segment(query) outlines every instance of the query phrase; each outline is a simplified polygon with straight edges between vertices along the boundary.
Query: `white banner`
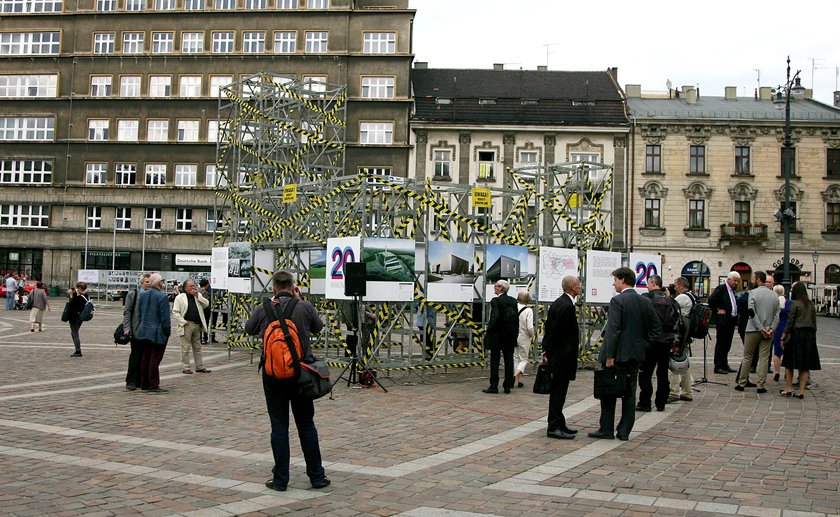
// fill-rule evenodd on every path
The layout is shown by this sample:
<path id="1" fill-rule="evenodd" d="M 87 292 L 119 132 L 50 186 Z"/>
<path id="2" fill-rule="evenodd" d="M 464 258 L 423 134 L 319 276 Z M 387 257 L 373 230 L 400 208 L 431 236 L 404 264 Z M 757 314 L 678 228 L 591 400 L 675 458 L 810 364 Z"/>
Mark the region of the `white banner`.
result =
<path id="1" fill-rule="evenodd" d="M 227 290 L 227 271 L 228 255 L 229 251 L 227 247 L 214 247 L 212 250 L 212 257 L 210 282 L 212 289 Z"/>
<path id="2" fill-rule="evenodd" d="M 90 270 L 80 269 L 77 273 L 77 282 L 83 282 L 87 284 L 94 284 L 99 283 L 99 270 Z"/>
<path id="3" fill-rule="evenodd" d="M 585 298 L 587 303 L 608 303 L 616 293 L 613 284 L 613 278 L 611 274 L 615 269 L 621 267 L 621 254 L 617 252 L 590 250 L 586 254 L 586 273 Z"/>
<path id="4" fill-rule="evenodd" d="M 539 272 L 538 277 L 539 285 L 538 302 L 552 302 L 563 294 L 562 285 L 562 279 L 568 275 L 578 275 L 579 263 L 578 252 L 574 249 L 548 247 L 542 246 L 539 250 Z"/>

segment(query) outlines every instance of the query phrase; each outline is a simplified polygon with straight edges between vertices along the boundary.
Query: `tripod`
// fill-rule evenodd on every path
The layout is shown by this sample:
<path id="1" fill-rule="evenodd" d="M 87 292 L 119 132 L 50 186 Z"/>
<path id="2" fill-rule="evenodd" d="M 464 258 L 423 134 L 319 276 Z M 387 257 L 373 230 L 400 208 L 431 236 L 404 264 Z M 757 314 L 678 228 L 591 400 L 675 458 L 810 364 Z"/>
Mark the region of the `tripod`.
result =
<path id="1" fill-rule="evenodd" d="M 348 346 L 351 354 L 350 361 L 343 369 L 339 375 L 338 380 L 344 378 L 344 374 L 349 371 L 347 378 L 347 384 L 348 388 L 352 384 L 362 384 L 362 372 L 366 373 L 365 377 L 372 382 L 369 384 L 376 383 L 386 394 L 388 390 L 379 382 L 372 370 L 366 365 L 358 359 L 358 347 L 359 330 L 361 327 L 361 319 L 359 316 L 360 296 L 354 296 L 353 309 L 353 321 L 355 322 L 352 336 L 354 344 L 351 348 L 348 338 Z"/>
<path id="2" fill-rule="evenodd" d="M 707 341 L 708 333 L 706 333 L 703 338 L 703 376 L 692 384 L 693 387 L 699 384 L 706 384 L 706 383 L 726 386 L 729 384 L 722 382 L 714 381 L 710 381 L 707 377 Z"/>

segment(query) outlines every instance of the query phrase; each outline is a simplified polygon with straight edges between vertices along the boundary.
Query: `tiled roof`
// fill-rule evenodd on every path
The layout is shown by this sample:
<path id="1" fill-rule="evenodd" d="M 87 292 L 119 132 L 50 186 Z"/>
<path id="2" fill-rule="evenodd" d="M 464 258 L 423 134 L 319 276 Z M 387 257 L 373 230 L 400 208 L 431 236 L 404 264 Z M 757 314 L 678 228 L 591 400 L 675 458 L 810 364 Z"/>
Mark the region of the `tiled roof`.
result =
<path id="1" fill-rule="evenodd" d="M 695 104 L 688 104 L 685 99 L 663 99 L 627 98 L 629 115 L 638 119 L 703 120 L 751 121 L 756 122 L 766 121 L 783 122 L 785 118 L 784 109 L 777 109 L 771 100 L 756 100 L 750 97 L 740 97 L 735 100 L 729 100 L 722 97 L 701 96 Z M 811 99 L 791 101 L 791 120 L 795 122 L 814 121 L 840 123 L 840 110 Z"/>
<path id="2" fill-rule="evenodd" d="M 550 71 L 445 69 L 413 69 L 412 74 L 415 103 L 414 120 L 424 122 L 529 125 L 588 126 L 616 126 L 627 125 L 622 96 L 608 72 L 572 72 Z"/>

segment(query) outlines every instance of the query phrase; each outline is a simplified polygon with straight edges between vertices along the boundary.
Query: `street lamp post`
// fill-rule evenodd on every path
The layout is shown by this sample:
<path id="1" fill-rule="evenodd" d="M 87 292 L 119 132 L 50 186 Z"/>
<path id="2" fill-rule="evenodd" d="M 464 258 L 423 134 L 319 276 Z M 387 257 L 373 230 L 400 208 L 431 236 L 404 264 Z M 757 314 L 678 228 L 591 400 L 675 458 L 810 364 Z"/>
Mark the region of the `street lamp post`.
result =
<path id="1" fill-rule="evenodd" d="M 818 284 L 817 277 L 817 266 L 819 257 L 819 253 L 815 250 L 812 254 L 812 258 L 814 266 L 813 280 L 814 284 Z"/>
<path id="2" fill-rule="evenodd" d="M 790 241 L 791 225 L 796 216 L 791 209 L 791 187 L 790 183 L 793 165 L 793 156 L 792 131 L 790 111 L 791 95 L 801 96 L 805 89 L 800 85 L 799 70 L 791 78 L 790 59 L 788 55 L 787 61 L 786 82 L 783 86 L 779 86 L 776 92 L 776 98 L 774 102 L 778 108 L 784 107 L 785 113 L 784 136 L 782 156 L 782 171 L 784 179 L 784 205 L 781 215 L 784 235 L 783 274 L 782 283 L 786 293 L 790 292 L 791 283 L 790 272 Z"/>

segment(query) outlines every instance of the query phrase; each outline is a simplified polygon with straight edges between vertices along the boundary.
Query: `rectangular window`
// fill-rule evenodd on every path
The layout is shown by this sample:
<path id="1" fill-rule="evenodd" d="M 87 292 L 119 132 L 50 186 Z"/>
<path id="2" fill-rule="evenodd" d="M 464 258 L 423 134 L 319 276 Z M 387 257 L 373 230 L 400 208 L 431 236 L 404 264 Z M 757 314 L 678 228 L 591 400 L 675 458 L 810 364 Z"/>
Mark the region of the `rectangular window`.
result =
<path id="1" fill-rule="evenodd" d="M 115 213 L 115 220 L 114 225 L 117 230 L 131 230 L 131 207 L 117 207 Z"/>
<path id="2" fill-rule="evenodd" d="M 786 163 L 790 168 L 790 177 L 796 177 L 796 149 L 791 147 L 788 151 L 786 148 L 782 147 L 781 152 L 781 165 L 782 177 L 784 177 Z M 785 159 L 786 154 L 789 154 L 790 159 L 786 162 Z"/>
<path id="3" fill-rule="evenodd" d="M 182 44 L 181 51 L 184 53 L 204 53 L 204 32 L 182 32 Z"/>
<path id="4" fill-rule="evenodd" d="M 320 10 L 328 9 L 329 5 L 329 0 L 307 0 L 307 9 Z"/>
<path id="5" fill-rule="evenodd" d="M 146 0 L 125 0 L 125 11 L 144 11 L 146 7 Z"/>
<path id="6" fill-rule="evenodd" d="M 0 77 L 0 98 L 30 98 L 53 97 L 57 97 L 57 74 L 46 75 L 10 74 L 2 74 Z"/>
<path id="7" fill-rule="evenodd" d="M 735 231 L 736 235 L 743 235 L 747 236 L 751 234 L 750 205 L 750 201 L 743 200 L 736 200 L 734 203 L 734 215 Z"/>
<path id="8" fill-rule="evenodd" d="M 363 52 L 367 54 L 394 54 L 396 51 L 396 32 L 365 32 L 364 35 Z"/>
<path id="9" fill-rule="evenodd" d="M 181 164 L 175 164 L 175 186 L 182 187 L 195 187 L 197 183 L 197 165 Z"/>
<path id="10" fill-rule="evenodd" d="M 227 177 L 219 170 L 215 164 L 207 164 L 205 168 L 205 186 L 210 188 L 223 187 L 227 186 Z"/>
<path id="11" fill-rule="evenodd" d="M 261 31 L 251 31 L 243 33 L 243 53 L 265 53 L 265 32 Z"/>
<path id="12" fill-rule="evenodd" d="M 206 0 L 185 0 L 184 5 L 184 11 L 189 11 L 206 10 Z"/>
<path id="13" fill-rule="evenodd" d="M 149 97 L 171 97 L 171 76 L 156 76 L 154 75 L 149 77 Z"/>
<path id="14" fill-rule="evenodd" d="M 0 13 L 58 13 L 62 12 L 62 0 L 0 0 Z"/>
<path id="15" fill-rule="evenodd" d="M 87 207 L 86 228 L 89 229 L 101 229 L 102 217 L 102 207 L 89 206 Z"/>
<path id="16" fill-rule="evenodd" d="M 86 168 L 85 183 L 88 185 L 104 185 L 106 182 L 106 177 L 107 163 L 87 163 Z"/>
<path id="17" fill-rule="evenodd" d="M 245 0 L 245 8 L 248 10 L 262 10 L 266 9 L 267 4 L 267 0 Z"/>
<path id="18" fill-rule="evenodd" d="M 827 149 L 827 177 L 834 178 L 840 177 L 840 149 Z"/>
<path id="19" fill-rule="evenodd" d="M 144 52 L 144 32 L 123 32 L 123 46 L 122 50 L 124 54 L 136 54 Z"/>
<path id="20" fill-rule="evenodd" d="M 0 227 L 17 228 L 49 228 L 49 206 L 43 205 L 0 205 Z"/>
<path id="21" fill-rule="evenodd" d="M 116 10 L 116 0 L 96 0 L 96 11 L 103 12 L 110 12 Z"/>
<path id="22" fill-rule="evenodd" d="M 201 97 L 201 82 L 202 76 L 191 76 L 180 76 L 180 84 L 179 93 L 180 97 Z"/>
<path id="23" fill-rule="evenodd" d="M 136 172 L 137 166 L 133 163 L 117 163 L 115 166 L 115 185 L 131 186 L 136 185 Z"/>
<path id="24" fill-rule="evenodd" d="M 53 141 L 55 137 L 54 130 L 55 121 L 53 117 L 0 117 L 0 141 L 6 140 L 19 141 Z"/>
<path id="25" fill-rule="evenodd" d="M 212 53 L 230 53 L 234 52 L 234 32 L 214 32 L 212 35 Z"/>
<path id="26" fill-rule="evenodd" d="M 207 142 L 214 143 L 218 143 L 219 129 L 219 120 L 208 120 L 207 138 Z"/>
<path id="27" fill-rule="evenodd" d="M 690 145 L 690 153 L 689 174 L 706 174 L 705 161 L 705 146 L 701 145 Z"/>
<path id="28" fill-rule="evenodd" d="M 215 10 L 234 10 L 236 7 L 236 0 L 215 0 Z"/>
<path id="29" fill-rule="evenodd" d="M 139 119 L 124 119 L 117 121 L 118 125 L 118 130 L 117 141 L 130 141 L 134 142 L 139 140 Z"/>
<path id="30" fill-rule="evenodd" d="M 274 53 L 292 53 L 296 52 L 296 41 L 297 31 L 276 31 L 274 34 Z"/>
<path id="31" fill-rule="evenodd" d="M 495 151 L 478 151 L 478 178 L 489 180 L 495 179 L 494 169 L 495 161 Z"/>
<path id="32" fill-rule="evenodd" d="M 166 183 L 166 164 L 146 164 L 145 169 L 145 186 L 164 186 Z"/>
<path id="33" fill-rule="evenodd" d="M 538 151 L 520 151 L 520 158 L 519 162 L 520 166 L 538 165 Z"/>
<path id="34" fill-rule="evenodd" d="M 115 34 L 111 33 L 94 33 L 93 38 L 94 36 L 93 54 L 113 54 L 114 50 Z"/>
<path id="35" fill-rule="evenodd" d="M 217 228 L 221 228 L 223 224 L 224 218 L 222 210 L 211 209 L 207 209 L 206 228 L 206 232 L 214 232 Z"/>
<path id="36" fill-rule="evenodd" d="M 140 97 L 141 93 L 141 76 L 137 75 L 131 75 L 129 76 L 122 76 L 120 79 L 120 97 Z"/>
<path id="37" fill-rule="evenodd" d="M 276 8 L 284 10 L 294 9 L 298 9 L 298 0 L 276 0 Z"/>
<path id="38" fill-rule="evenodd" d="M 188 208 L 176 208 L 176 231 L 183 232 L 187 232 L 192 230 L 192 209 Z"/>
<path id="39" fill-rule="evenodd" d="M 110 121 L 107 119 L 90 119 L 88 127 L 88 141 L 107 141 L 109 137 L 109 125 Z"/>
<path id="40" fill-rule="evenodd" d="M 660 199 L 645 199 L 644 218 L 644 226 L 648 228 L 660 228 Z"/>
<path id="41" fill-rule="evenodd" d="M 200 120 L 179 120 L 177 128 L 177 142 L 199 142 L 199 128 Z"/>
<path id="42" fill-rule="evenodd" d="M 826 227 L 827 231 L 832 232 L 836 232 L 840 231 L 840 203 L 826 203 Z"/>
<path id="43" fill-rule="evenodd" d="M 452 150 L 446 149 L 447 150 L 436 149 L 434 152 L 434 177 L 451 177 Z"/>
<path id="44" fill-rule="evenodd" d="M 364 144 L 393 144 L 393 122 L 360 122 L 360 128 L 359 143 Z"/>
<path id="45" fill-rule="evenodd" d="M 0 184 L 51 184 L 53 164 L 52 160 L 4 160 L 0 161 Z"/>
<path id="46" fill-rule="evenodd" d="M 152 32 L 152 53 L 158 54 L 165 53 L 174 53 L 174 32 Z"/>
<path id="47" fill-rule="evenodd" d="M 705 229 L 705 200 L 700 199 L 698 200 L 689 200 L 689 229 Z"/>
<path id="48" fill-rule="evenodd" d="M 750 147 L 744 146 L 735 146 L 735 175 L 750 175 Z"/>
<path id="49" fill-rule="evenodd" d="M 362 97 L 365 98 L 375 99 L 394 98 L 395 94 L 394 85 L 395 77 L 384 77 L 362 76 Z"/>
<path id="50" fill-rule="evenodd" d="M 148 231 L 161 231 L 162 212 L 162 208 L 146 208 L 145 211 L 144 228 Z"/>
<path id="51" fill-rule="evenodd" d="M 160 11 L 165 11 L 172 10 L 176 9 L 176 0 L 155 0 L 155 10 Z"/>
<path id="52" fill-rule="evenodd" d="M 60 51 L 60 32 L 12 32 L 0 33 L 0 56 L 43 55 L 58 55 Z"/>
<path id="53" fill-rule="evenodd" d="M 661 167 L 661 145 L 646 145 L 646 152 L 645 173 L 655 173 L 657 174 L 662 172 Z"/>
<path id="54" fill-rule="evenodd" d="M 328 52 L 328 33 L 319 31 L 307 31 L 305 34 L 305 52 L 310 53 L 324 53 Z"/>
<path id="55" fill-rule="evenodd" d="M 108 97 L 111 95 L 112 81 L 112 76 L 91 76 L 90 96 L 95 97 Z"/>
<path id="56" fill-rule="evenodd" d="M 218 98 L 220 94 L 220 89 L 225 86 L 232 84 L 233 80 L 233 76 L 211 76 L 210 79 L 209 91 L 209 95 L 214 98 Z"/>
<path id="57" fill-rule="evenodd" d="M 147 125 L 147 141 L 152 142 L 164 142 L 168 141 L 168 130 L 169 120 L 148 120 Z"/>

